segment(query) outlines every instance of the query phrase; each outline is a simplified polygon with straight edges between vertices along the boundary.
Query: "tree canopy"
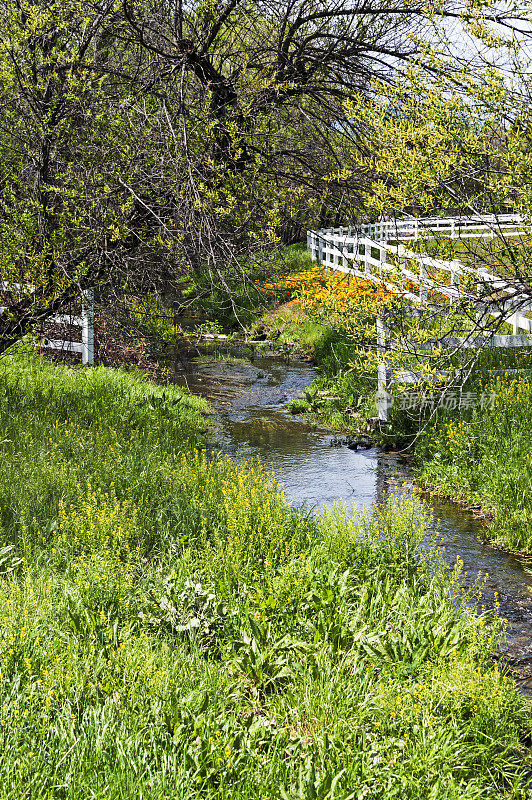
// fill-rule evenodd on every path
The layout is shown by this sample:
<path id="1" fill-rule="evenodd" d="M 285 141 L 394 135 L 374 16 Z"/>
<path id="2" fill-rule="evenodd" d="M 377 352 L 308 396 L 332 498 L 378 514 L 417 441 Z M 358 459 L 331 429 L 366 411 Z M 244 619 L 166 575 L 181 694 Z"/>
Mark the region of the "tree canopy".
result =
<path id="1" fill-rule="evenodd" d="M 437 62 L 434 54 L 440 42 L 439 23 L 481 13 L 452 3 L 349 0 L 305 0 L 156 2 L 151 0 L 84 2 L 80 0 L 9 0 L 1 6 L 0 219 L 0 278 L 13 289 L 3 295 L 0 317 L 0 352 L 77 297 L 81 289 L 96 286 L 116 291 L 147 292 L 169 286 L 182 276 L 204 273 L 220 286 L 247 261 L 273 245 L 292 220 L 298 225 L 319 225 L 348 216 L 377 194 L 375 177 L 360 159 L 382 158 L 366 122 L 377 94 L 401 85 L 405 65 L 416 63 L 426 76 L 444 70 L 458 76 L 463 67 L 457 59 Z M 380 165 L 393 174 L 393 163 Z"/>

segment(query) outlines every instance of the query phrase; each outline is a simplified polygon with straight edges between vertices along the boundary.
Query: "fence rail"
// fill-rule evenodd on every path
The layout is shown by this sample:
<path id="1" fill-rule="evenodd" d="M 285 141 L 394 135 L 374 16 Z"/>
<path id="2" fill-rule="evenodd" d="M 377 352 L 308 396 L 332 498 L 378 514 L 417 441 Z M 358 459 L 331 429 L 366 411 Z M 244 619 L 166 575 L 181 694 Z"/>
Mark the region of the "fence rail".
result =
<path id="1" fill-rule="evenodd" d="M 36 340 L 38 344 L 45 349 L 60 350 L 64 352 L 81 353 L 82 364 L 90 366 L 94 365 L 94 300 L 93 289 L 82 291 L 82 309 L 80 315 L 59 314 L 49 317 L 47 322 L 72 326 L 81 328 L 81 342 L 75 342 L 71 340 L 51 339 L 44 336 Z M 30 284 L 12 284 L 0 280 L 0 292 L 12 292 L 33 291 L 34 287 Z M 9 307 L 0 306 L 0 314 Z"/>
<path id="2" fill-rule="evenodd" d="M 396 219 L 387 220 L 353 226 L 321 229 L 320 233 L 328 233 L 333 236 L 365 236 L 375 241 L 413 241 L 423 238 L 431 238 L 430 233 L 452 239 L 483 238 L 494 238 L 498 236 L 516 236 L 530 235 L 532 231 L 532 220 L 526 220 L 519 214 L 492 215 L 485 214 L 468 217 L 454 217 L 440 218 L 436 217 Z"/>
<path id="3" fill-rule="evenodd" d="M 532 299 L 526 286 L 518 281 L 512 282 L 490 273 L 486 269 L 469 267 L 458 260 L 438 259 L 411 251 L 401 244 L 393 245 L 357 234 L 352 235 L 331 233 L 331 229 L 307 232 L 307 247 L 313 259 L 334 270 L 366 280 L 393 293 L 397 293 L 421 307 L 428 307 L 429 292 L 447 298 L 450 304 L 461 301 L 467 301 L 476 304 L 479 316 L 488 314 L 495 318 L 502 317 L 512 325 L 514 335 L 520 330 L 532 331 L 531 321 L 523 314 L 532 309 Z M 430 278 L 430 268 L 448 276 L 449 284 Z M 467 291 L 460 287 L 459 280 L 467 276 L 475 286 L 475 291 Z M 401 285 L 391 282 L 386 276 L 400 277 Z M 412 284 L 417 284 L 419 288 L 415 294 L 412 290 Z M 490 300 L 490 295 L 496 297 Z"/>

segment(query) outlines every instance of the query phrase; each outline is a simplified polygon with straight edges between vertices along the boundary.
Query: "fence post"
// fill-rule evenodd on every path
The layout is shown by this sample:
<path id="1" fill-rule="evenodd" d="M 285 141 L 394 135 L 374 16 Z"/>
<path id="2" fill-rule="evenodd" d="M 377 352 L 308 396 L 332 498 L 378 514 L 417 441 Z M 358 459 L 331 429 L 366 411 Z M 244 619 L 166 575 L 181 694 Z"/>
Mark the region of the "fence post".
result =
<path id="1" fill-rule="evenodd" d="M 386 255 L 385 257 L 385 252 L 382 246 L 379 246 L 378 253 L 379 266 L 378 269 L 378 276 L 382 281 L 382 275 L 383 273 L 382 266 L 385 261 Z"/>
<path id="2" fill-rule="evenodd" d="M 335 266 L 339 266 L 340 264 L 339 248 L 340 246 L 340 237 L 338 237 L 333 240 L 332 245 L 334 250 L 333 257 L 333 265 Z"/>
<path id="3" fill-rule="evenodd" d="M 428 271 L 426 265 L 421 261 L 419 271 L 420 275 L 419 292 L 419 298 L 421 303 L 426 303 L 427 299 L 427 293 L 426 280 L 428 276 Z"/>
<path id="4" fill-rule="evenodd" d="M 402 291 L 405 292 L 406 290 L 406 282 L 407 280 L 405 274 L 406 266 L 407 268 L 406 260 L 403 254 L 403 249 L 402 245 L 397 245 L 397 251 L 399 268 L 401 284 Z"/>
<path id="5" fill-rule="evenodd" d="M 377 396 L 377 409 L 379 421 L 388 421 L 390 406 L 390 400 L 389 389 L 391 385 L 391 372 L 386 357 L 386 350 L 388 349 L 387 332 L 381 319 L 377 318 L 376 324 L 377 330 L 377 348 L 379 356 L 378 367 Z"/>
<path id="6" fill-rule="evenodd" d="M 82 343 L 83 347 L 82 352 L 82 364 L 93 366 L 94 363 L 94 294 L 93 289 L 87 289 L 82 294 Z"/>
<path id="7" fill-rule="evenodd" d="M 476 287 L 476 295 L 477 299 L 476 306 L 476 323 L 479 328 L 482 328 L 486 318 L 486 303 L 479 299 L 480 296 L 484 297 L 484 284 L 477 280 Z"/>

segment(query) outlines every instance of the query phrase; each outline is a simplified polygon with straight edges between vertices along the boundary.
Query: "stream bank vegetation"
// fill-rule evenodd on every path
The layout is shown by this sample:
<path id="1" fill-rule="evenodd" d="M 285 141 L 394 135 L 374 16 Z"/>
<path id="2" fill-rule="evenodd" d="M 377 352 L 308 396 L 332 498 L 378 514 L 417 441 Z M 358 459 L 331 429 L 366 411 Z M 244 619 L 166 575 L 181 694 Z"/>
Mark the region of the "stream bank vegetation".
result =
<path id="1" fill-rule="evenodd" d="M 289 307 L 304 333 L 314 332 L 314 351 L 320 375 L 305 397 L 292 403 L 292 410 L 310 412 L 312 417 L 342 431 L 358 433 L 366 418 L 374 415 L 377 371 L 375 320 L 380 317 L 391 332 L 392 347 L 385 357 L 392 372 L 418 372 L 418 384 L 394 384 L 391 420 L 376 440 L 385 445 L 411 449 L 415 454 L 422 485 L 482 510 L 493 520 L 487 532 L 490 539 L 510 549 L 532 552 L 530 486 L 530 348 L 519 348 L 519 352 L 468 350 L 443 351 L 440 342 L 447 337 L 511 333 L 511 328 L 499 318 L 486 321 L 473 301 L 445 307 L 436 291 L 431 299 L 439 302 L 439 311 L 425 309 L 413 317 L 411 304 L 399 302 L 405 289 L 418 293 L 420 285 L 398 286 L 397 301 L 384 297 L 364 298 L 364 282 L 354 281 L 361 295 L 354 297 L 344 276 L 319 274 L 320 268 L 311 267 L 283 285 L 293 293 Z M 429 81 L 414 64 L 405 71 L 403 84 L 393 86 L 375 85 L 375 97 L 349 101 L 345 106 L 347 118 L 353 122 L 352 149 L 344 162 L 345 170 L 368 177 L 365 203 L 369 220 L 433 216 L 463 218 L 478 214 L 519 214 L 526 222 L 532 208 L 532 176 L 530 170 L 530 69 L 525 50 L 508 44 L 501 31 L 495 45 L 510 55 L 512 82 L 508 83 L 497 71 L 467 75 L 462 95 L 440 77 Z M 493 290 L 498 283 L 487 281 L 487 298 L 491 303 L 519 297 L 526 317 L 531 298 L 531 245 L 529 228 L 512 238 L 495 224 L 486 240 L 451 239 L 445 236 L 423 237 L 411 247 L 440 258 L 458 259 L 466 265 L 505 279 L 505 291 Z M 460 287 L 471 296 L 478 290 L 466 274 Z M 365 132 L 367 152 L 357 150 L 361 129 Z M 403 401 L 408 394 L 418 394 L 418 401 L 404 408 Z M 491 34 L 486 29 L 481 37 L 488 47 Z M 444 276 L 428 275 L 440 286 Z M 491 404 L 481 402 L 485 395 L 494 396 Z M 474 120 L 471 113 L 472 106 L 481 110 Z"/>
<path id="2" fill-rule="evenodd" d="M 308 420 L 336 431 L 352 434 L 365 431 L 367 418 L 375 415 L 375 377 L 377 360 L 366 347 L 367 337 L 374 344 L 375 321 L 383 302 L 392 300 L 391 293 L 367 281 L 336 273 L 313 261 L 307 251 L 303 269 L 294 269 L 288 274 L 271 276 L 262 284 L 271 307 L 254 321 L 252 332 L 263 334 L 297 353 L 308 357 L 316 364 L 319 374 L 314 383 L 305 390 L 304 397 L 291 400 L 287 407 L 293 414 L 305 413 Z M 360 328 L 357 342 L 353 326 Z"/>
<path id="3" fill-rule="evenodd" d="M 474 308 L 466 315 L 463 309 L 449 309 L 444 316 L 430 314 L 407 320 L 400 303 L 376 286 L 368 287 L 366 282 L 337 275 L 314 263 L 306 271 L 269 283 L 291 310 L 291 318 L 270 316 L 284 340 L 311 352 L 320 375 L 305 392 L 305 397 L 292 400 L 287 407 L 294 413 L 306 413 L 310 420 L 354 438 L 367 431 L 366 420 L 376 414 L 377 367 L 378 359 L 375 349 L 375 325 L 378 316 L 385 316 L 394 335 L 395 346 L 387 354 L 387 363 L 394 373 L 415 369 L 419 375 L 418 383 L 395 383 L 390 389 L 392 404 L 389 423 L 370 433 L 374 442 L 383 447 L 410 451 L 416 458 L 419 485 L 475 508 L 487 517 L 486 536 L 499 546 L 522 552 L 532 553 L 532 516 L 531 485 L 532 419 L 530 415 L 532 392 L 531 348 L 471 350 L 444 354 L 436 343 L 447 336 L 471 332 L 475 323 Z M 408 342 L 436 342 L 429 351 L 419 351 Z M 507 326 L 499 326 L 499 334 L 512 330 Z"/>
<path id="4" fill-rule="evenodd" d="M 485 536 L 499 546 L 522 552 L 532 552 L 530 485 L 531 420 L 529 412 L 531 391 L 530 374 L 531 348 L 471 350 L 456 349 L 447 355 L 437 344 L 449 336 L 470 335 L 478 322 L 474 306 L 447 307 L 444 314 L 431 312 L 408 318 L 399 292 L 395 295 L 368 281 L 336 273 L 311 260 L 310 255 L 301 253 L 292 270 L 270 276 L 262 285 L 272 307 L 253 322 L 253 335 L 261 334 L 312 358 L 318 369 L 318 377 L 300 398 L 291 399 L 287 407 L 293 414 L 305 414 L 309 421 L 341 433 L 349 443 L 370 436 L 373 442 L 388 449 L 408 450 L 416 459 L 419 485 L 477 510 L 488 522 Z M 368 430 L 368 421 L 377 414 L 376 401 L 378 357 L 376 347 L 376 318 L 384 318 L 393 334 L 393 345 L 386 355 L 388 366 L 396 374 L 409 369 L 418 373 L 418 383 L 396 383 L 390 388 L 392 404 L 389 424 Z M 511 332 L 510 325 L 497 323 L 497 333 Z M 501 248 L 495 237 L 485 249 Z M 420 288 L 412 283 L 407 288 L 414 291 Z M 429 349 L 418 349 L 425 343 L 430 343 Z"/>
<path id="5" fill-rule="evenodd" d="M 174 387 L 153 386 L 136 375 L 100 367 L 89 371 L 49 365 L 32 355 L 3 359 L 0 374 L 0 407 L 3 422 L 0 467 L 0 566 L 1 796 L 5 798 L 167 797 L 198 798 L 404 798 L 469 799 L 529 798 L 532 772 L 527 758 L 531 731 L 527 703 L 493 660 L 504 627 L 496 611 L 474 610 L 475 596 L 461 592 L 459 572 L 444 569 L 424 505 L 414 498 L 392 499 L 371 513 L 356 514 L 339 507 L 313 518 L 289 508 L 272 477 L 256 463 L 238 462 L 205 451 L 197 430 L 204 427 L 205 403 Z"/>
<path id="6" fill-rule="evenodd" d="M 456 500 L 465 502 L 488 514 L 490 522 L 486 532 L 491 541 L 502 547 L 528 553 L 532 553 L 532 500 L 530 490 L 532 482 L 531 454 L 532 450 L 532 420 L 530 414 L 532 387 L 529 370 L 523 375 L 489 374 L 483 385 L 494 399 L 485 409 L 479 406 L 468 409 L 441 409 L 422 429 L 415 450 L 419 464 L 419 478 L 421 485 Z"/>

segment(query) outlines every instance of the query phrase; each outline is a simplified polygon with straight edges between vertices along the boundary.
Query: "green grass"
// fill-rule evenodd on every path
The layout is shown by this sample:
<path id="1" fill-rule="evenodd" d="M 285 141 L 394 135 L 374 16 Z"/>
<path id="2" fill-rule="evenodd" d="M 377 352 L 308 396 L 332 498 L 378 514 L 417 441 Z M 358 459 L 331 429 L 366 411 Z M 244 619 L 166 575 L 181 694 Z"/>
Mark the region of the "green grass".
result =
<path id="1" fill-rule="evenodd" d="M 424 432 L 417 447 L 422 482 L 438 491 L 473 505 L 480 505 L 494 517 L 487 533 L 498 544 L 514 550 L 532 552 L 532 462 L 532 383 L 529 365 L 530 356 L 512 354 L 504 359 L 508 369 L 515 369 L 518 362 L 526 371 L 521 375 L 504 372 L 504 364 L 493 353 L 484 355 L 483 362 L 492 362 L 492 368 L 497 370 L 471 386 L 479 395 L 482 390 L 494 398 L 493 407 L 440 411 L 436 425 Z"/>
<path id="2" fill-rule="evenodd" d="M 312 519 L 287 507 L 272 478 L 259 465 L 208 456 L 197 437 L 206 406 L 175 387 L 154 387 L 137 376 L 107 369 L 74 370 L 23 357 L 1 363 L 0 554 L 0 798 L 281 798 L 333 800 L 352 798 L 467 800 L 530 797 L 530 770 L 526 764 L 530 714 L 521 696 L 489 659 L 502 631 L 496 613 L 475 614 L 464 606 L 457 572 L 450 577 L 426 533 L 429 521 L 424 507 L 414 499 L 393 500 L 371 515 L 352 516 L 340 508 Z"/>

